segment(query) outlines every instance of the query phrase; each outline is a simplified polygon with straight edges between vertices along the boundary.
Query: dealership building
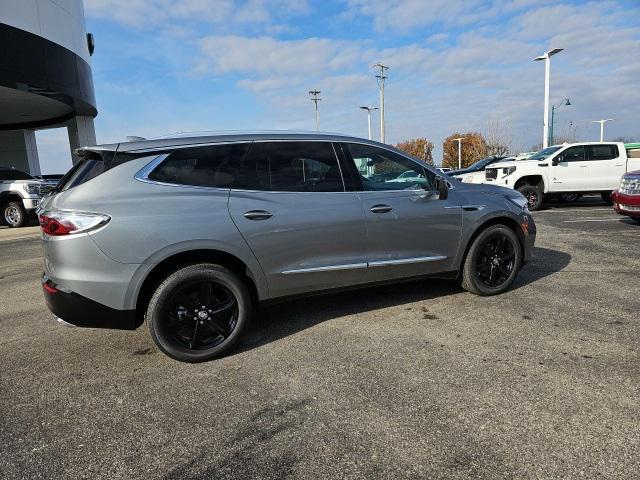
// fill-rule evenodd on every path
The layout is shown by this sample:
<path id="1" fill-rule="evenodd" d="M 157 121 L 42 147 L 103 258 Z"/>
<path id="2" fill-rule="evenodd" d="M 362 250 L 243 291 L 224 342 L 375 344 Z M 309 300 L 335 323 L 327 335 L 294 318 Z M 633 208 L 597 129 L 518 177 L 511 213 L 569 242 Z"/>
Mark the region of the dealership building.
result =
<path id="1" fill-rule="evenodd" d="M 72 151 L 80 146 L 95 144 L 95 133 L 93 121 L 97 114 L 90 60 L 93 49 L 93 38 L 86 30 L 82 0 L 0 0 L 0 166 L 9 166 L 28 171 L 35 175 L 40 174 L 40 165 L 34 132 L 39 129 L 67 127 L 69 142 L 69 158 L 73 160 Z"/>

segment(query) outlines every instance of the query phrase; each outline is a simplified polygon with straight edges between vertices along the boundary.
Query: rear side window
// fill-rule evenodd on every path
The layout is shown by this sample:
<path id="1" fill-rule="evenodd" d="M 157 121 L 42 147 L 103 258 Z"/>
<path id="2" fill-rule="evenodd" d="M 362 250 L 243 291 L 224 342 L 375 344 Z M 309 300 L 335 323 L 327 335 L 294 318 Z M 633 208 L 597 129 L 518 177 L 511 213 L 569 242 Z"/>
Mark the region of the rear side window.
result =
<path id="1" fill-rule="evenodd" d="M 241 189 L 272 191 L 307 192 L 343 192 L 344 188 L 340 168 L 332 144 L 328 142 L 313 142 L 257 142 L 252 145 L 248 154 L 237 171 L 234 188 Z"/>
<path id="2" fill-rule="evenodd" d="M 249 143 L 187 148 L 174 151 L 147 177 L 151 180 L 165 183 L 220 188 L 230 188 L 234 182 L 235 172 L 245 156 Z"/>
<path id="3" fill-rule="evenodd" d="M 587 146 L 588 154 L 590 160 L 608 160 L 617 158 L 619 156 L 618 149 L 617 145 L 609 144 L 611 145 L 591 145 Z"/>

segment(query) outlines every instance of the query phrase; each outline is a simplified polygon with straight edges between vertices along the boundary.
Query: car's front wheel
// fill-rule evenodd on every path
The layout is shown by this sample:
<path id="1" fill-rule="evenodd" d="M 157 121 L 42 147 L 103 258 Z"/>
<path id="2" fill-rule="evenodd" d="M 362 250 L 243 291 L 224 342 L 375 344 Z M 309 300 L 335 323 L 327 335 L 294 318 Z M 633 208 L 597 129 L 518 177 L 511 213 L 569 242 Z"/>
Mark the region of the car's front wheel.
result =
<path id="1" fill-rule="evenodd" d="M 222 355 L 227 352 L 236 344 L 252 315 L 252 302 L 248 289 L 240 277 L 222 266 L 211 264 L 197 264 L 185 267 L 173 273 L 157 288 L 148 305 L 146 318 L 152 338 L 158 347 L 167 355 L 177 360 L 187 362 L 197 362 L 206 361 Z"/>
<path id="2" fill-rule="evenodd" d="M 2 218 L 4 222 L 10 227 L 16 228 L 25 225 L 27 221 L 27 214 L 23 206 L 20 202 L 8 202 L 2 206 Z"/>
<path id="3" fill-rule="evenodd" d="M 475 294 L 487 296 L 502 293 L 511 286 L 522 264 L 522 248 L 516 235 L 511 229 L 503 225 L 493 225 L 480 233 L 474 240 L 465 259 L 462 271 L 462 280 L 461 284 L 464 289 Z"/>
<path id="4" fill-rule="evenodd" d="M 522 185 L 516 189 L 527 199 L 528 205 L 528 210 L 533 211 L 539 210 L 542 206 L 543 202 L 543 193 L 540 187 L 533 185 Z"/>

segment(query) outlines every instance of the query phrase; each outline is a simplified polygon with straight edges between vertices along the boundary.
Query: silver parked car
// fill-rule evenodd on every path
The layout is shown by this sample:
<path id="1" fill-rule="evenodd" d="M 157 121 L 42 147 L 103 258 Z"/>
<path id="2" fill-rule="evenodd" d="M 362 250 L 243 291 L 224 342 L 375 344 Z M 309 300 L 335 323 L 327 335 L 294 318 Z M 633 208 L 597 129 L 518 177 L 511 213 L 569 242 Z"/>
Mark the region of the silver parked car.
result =
<path id="1" fill-rule="evenodd" d="M 81 159 L 38 209 L 45 259 L 43 286 L 48 307 L 60 320 L 77 326 L 135 329 L 145 320 L 159 349 L 177 360 L 192 362 L 207 360 L 225 353 L 237 342 L 259 302 L 301 294 L 423 276 L 458 278 L 463 288 L 482 296 L 505 292 L 530 254 L 537 233 L 523 196 L 516 191 L 495 186 L 462 184 L 388 145 L 338 134 L 280 133 L 226 134 L 138 141 L 79 149 Z M 405 182 L 385 180 L 395 173 L 412 171 Z"/>

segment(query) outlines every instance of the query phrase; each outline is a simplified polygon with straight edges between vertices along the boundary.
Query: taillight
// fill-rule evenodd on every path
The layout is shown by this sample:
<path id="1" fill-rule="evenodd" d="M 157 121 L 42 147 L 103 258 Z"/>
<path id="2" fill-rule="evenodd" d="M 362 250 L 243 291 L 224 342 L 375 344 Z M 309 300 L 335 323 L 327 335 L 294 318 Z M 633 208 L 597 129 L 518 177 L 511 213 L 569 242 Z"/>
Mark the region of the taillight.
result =
<path id="1" fill-rule="evenodd" d="M 53 212 L 42 212 L 38 217 L 41 228 L 44 233 L 51 236 L 63 236 L 83 233 L 104 225 L 110 220 L 109 216 L 101 214 L 59 211 Z"/>

